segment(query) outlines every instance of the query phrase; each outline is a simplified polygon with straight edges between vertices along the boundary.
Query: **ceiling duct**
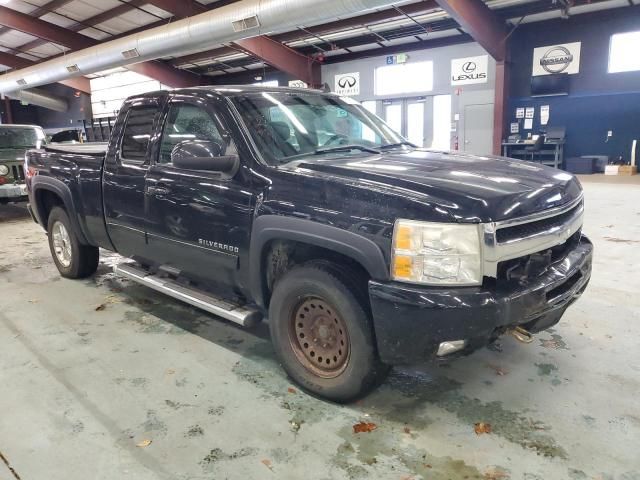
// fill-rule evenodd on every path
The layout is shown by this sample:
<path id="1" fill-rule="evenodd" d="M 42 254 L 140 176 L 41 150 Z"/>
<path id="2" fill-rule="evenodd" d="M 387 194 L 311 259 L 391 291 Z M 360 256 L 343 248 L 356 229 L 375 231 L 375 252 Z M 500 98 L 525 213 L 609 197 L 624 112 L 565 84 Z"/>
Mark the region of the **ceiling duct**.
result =
<path id="1" fill-rule="evenodd" d="M 361 15 L 364 11 L 392 6 L 396 2 L 384 0 L 242 0 L 237 2 L 185 19 L 97 45 L 0 76 L 0 93 L 15 91 L 17 87 L 32 87 L 61 81 L 78 75 L 69 71 L 68 66 L 72 65 L 85 75 L 117 67 L 187 52 L 202 50 L 213 46 L 263 34 L 269 34 L 292 30 L 300 26 L 307 27 L 351 16 Z"/>
<path id="2" fill-rule="evenodd" d="M 6 96 L 25 103 L 26 104 L 34 105 L 59 112 L 67 112 L 69 108 L 68 102 L 63 98 L 52 95 L 40 89 L 30 89 L 26 90 L 22 90 L 5 93 Z"/>

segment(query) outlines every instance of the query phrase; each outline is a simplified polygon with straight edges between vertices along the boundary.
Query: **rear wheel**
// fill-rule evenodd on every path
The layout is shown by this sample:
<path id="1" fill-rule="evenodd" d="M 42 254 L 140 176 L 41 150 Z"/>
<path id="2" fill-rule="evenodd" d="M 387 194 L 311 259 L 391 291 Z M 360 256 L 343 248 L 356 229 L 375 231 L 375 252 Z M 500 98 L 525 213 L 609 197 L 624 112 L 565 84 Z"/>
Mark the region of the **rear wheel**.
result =
<path id="1" fill-rule="evenodd" d="M 373 332 L 367 311 L 367 307 L 350 276 L 341 273 L 337 266 L 314 263 L 293 268 L 276 283 L 271 300 L 269 312 L 269 323 L 273 344 L 284 368 L 292 379 L 306 389 L 328 399 L 339 402 L 351 401 L 366 394 L 383 379 L 388 371 L 388 367 L 381 363 L 377 354 Z"/>
<path id="2" fill-rule="evenodd" d="M 51 211 L 48 220 L 48 230 L 49 246 L 54 262 L 60 273 L 63 277 L 75 279 L 84 278 L 91 275 L 96 271 L 99 260 L 99 248 L 81 244 L 75 234 L 68 216 L 65 210 L 60 207 L 54 207 Z"/>

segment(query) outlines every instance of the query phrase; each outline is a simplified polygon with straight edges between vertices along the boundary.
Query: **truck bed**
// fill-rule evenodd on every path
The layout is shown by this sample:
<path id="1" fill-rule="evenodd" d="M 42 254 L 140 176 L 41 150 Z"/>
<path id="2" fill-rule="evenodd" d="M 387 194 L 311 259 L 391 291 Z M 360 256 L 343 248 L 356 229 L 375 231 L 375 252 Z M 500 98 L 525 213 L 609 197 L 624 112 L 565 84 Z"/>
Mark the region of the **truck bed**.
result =
<path id="1" fill-rule="evenodd" d="M 44 150 L 48 152 L 63 153 L 77 154 L 100 157 L 103 157 L 106 153 L 108 146 L 108 142 L 93 142 L 95 143 L 71 144 L 50 144 L 45 146 Z"/>

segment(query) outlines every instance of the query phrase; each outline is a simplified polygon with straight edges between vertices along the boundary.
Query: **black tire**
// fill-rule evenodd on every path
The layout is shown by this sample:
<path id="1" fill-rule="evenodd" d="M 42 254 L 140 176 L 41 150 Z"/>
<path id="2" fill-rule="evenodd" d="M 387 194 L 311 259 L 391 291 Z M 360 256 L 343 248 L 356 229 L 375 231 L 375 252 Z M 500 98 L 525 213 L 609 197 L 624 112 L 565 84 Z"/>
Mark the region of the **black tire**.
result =
<path id="1" fill-rule="evenodd" d="M 294 267 L 276 282 L 269 308 L 269 326 L 273 345 L 284 369 L 292 379 L 306 390 L 327 399 L 342 403 L 355 400 L 365 395 L 380 383 L 387 375 L 389 368 L 380 361 L 366 303 L 353 280 L 354 276 L 343 272 L 336 266 L 323 262 Z M 330 349 L 319 351 L 317 356 L 309 357 L 315 353 L 313 349 L 327 346 L 312 343 L 318 331 L 306 323 L 303 329 L 299 321 L 317 325 L 320 321 Z M 343 339 L 348 347 L 344 354 L 346 359 L 337 355 L 338 350 L 331 350 L 334 344 L 336 349 Z M 313 320 L 302 318 L 305 306 L 312 307 Z M 304 338 L 298 341 L 298 335 L 304 332 L 313 333 L 306 336 L 311 344 L 308 348 Z M 320 358 L 322 351 L 327 352 L 330 358 Z M 334 337 L 326 328 L 335 328 Z M 336 326 L 345 326 L 345 333 Z M 328 373 L 323 369 L 336 368 Z M 324 312 L 315 309 L 319 308 L 324 308 Z M 324 362 L 333 364 L 327 367 Z"/>
<path id="2" fill-rule="evenodd" d="M 93 274 L 97 269 L 99 261 L 99 250 L 97 247 L 81 244 L 78 239 L 72 227 L 66 211 L 60 207 L 54 207 L 49 214 L 47 231 L 51 254 L 58 270 L 63 277 L 73 279 L 85 278 Z M 54 244 L 54 232 L 60 224 L 68 234 L 68 239 L 65 245 L 70 253 L 68 265 L 56 252 L 56 248 Z"/>

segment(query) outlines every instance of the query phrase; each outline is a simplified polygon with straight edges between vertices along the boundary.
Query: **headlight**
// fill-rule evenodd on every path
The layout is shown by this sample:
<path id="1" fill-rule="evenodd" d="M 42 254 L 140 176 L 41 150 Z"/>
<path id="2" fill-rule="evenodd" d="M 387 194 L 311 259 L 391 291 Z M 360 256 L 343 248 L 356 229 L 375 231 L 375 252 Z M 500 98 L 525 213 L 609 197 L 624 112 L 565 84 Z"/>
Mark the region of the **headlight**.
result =
<path id="1" fill-rule="evenodd" d="M 453 285 L 464 286 L 481 285 L 483 276 L 481 258 L 479 225 L 434 223 L 405 220 L 397 220 L 394 228 L 391 270 L 391 276 L 393 280 L 430 285 Z"/>
<path id="2" fill-rule="evenodd" d="M 5 165 L 0 165 L 0 176 L 4 176 L 8 175 L 9 171 L 9 168 Z"/>

